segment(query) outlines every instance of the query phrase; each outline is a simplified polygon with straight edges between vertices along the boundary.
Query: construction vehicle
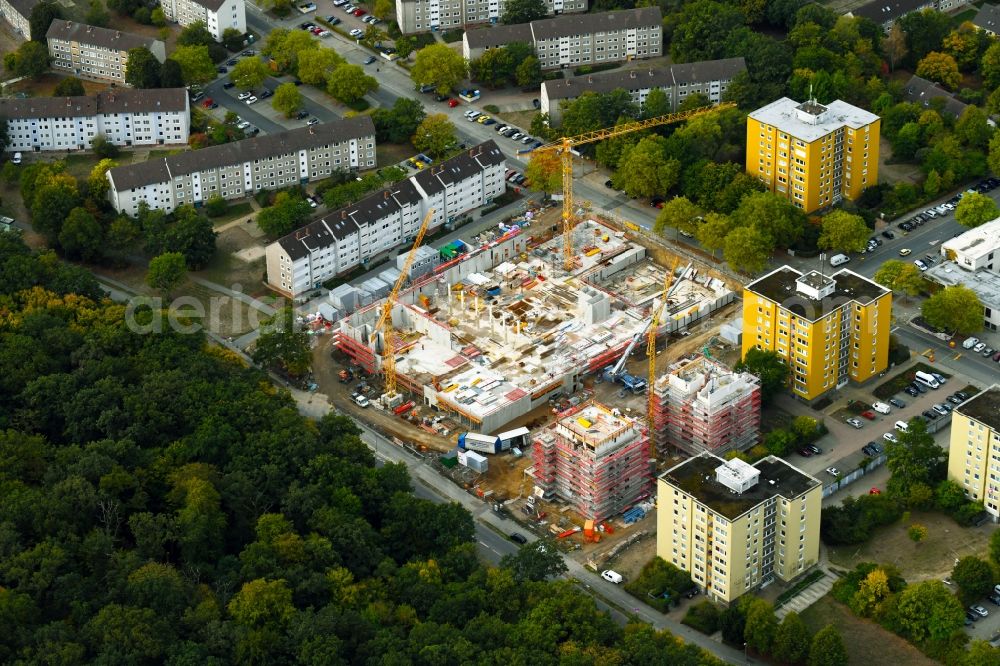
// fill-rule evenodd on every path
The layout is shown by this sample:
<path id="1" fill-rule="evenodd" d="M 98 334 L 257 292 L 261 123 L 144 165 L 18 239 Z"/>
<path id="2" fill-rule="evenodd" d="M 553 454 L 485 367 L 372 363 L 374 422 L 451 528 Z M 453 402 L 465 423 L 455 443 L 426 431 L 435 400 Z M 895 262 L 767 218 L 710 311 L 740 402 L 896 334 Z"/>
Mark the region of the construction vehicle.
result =
<path id="1" fill-rule="evenodd" d="M 397 279 L 383 305 L 381 315 L 373 330 L 369 340 L 370 344 L 375 344 L 380 330 L 382 332 L 383 356 L 381 367 L 384 377 L 385 390 L 381 401 L 388 407 L 394 407 L 402 400 L 402 396 L 397 393 L 397 377 L 395 369 L 395 362 L 396 350 L 391 314 L 398 297 L 399 292 L 407 279 L 418 249 L 422 242 L 434 213 L 436 209 L 430 208 L 425 216 L 410 251 Z"/>
<path id="2" fill-rule="evenodd" d="M 573 178 L 573 156 L 576 146 L 593 143 L 654 127 L 675 123 L 712 112 L 735 108 L 736 104 L 728 101 L 714 106 L 703 107 L 623 124 L 615 127 L 593 131 L 570 137 L 563 137 L 535 149 L 531 154 L 537 154 L 554 151 L 559 155 L 562 172 L 562 188 L 563 192 L 562 215 L 564 245 L 563 250 L 564 270 L 572 270 L 574 263 L 571 231 L 573 227 L 574 205 L 572 184 Z"/>
<path id="3" fill-rule="evenodd" d="M 354 375 L 352 369 L 343 369 L 339 371 L 338 376 L 340 383 L 348 383 L 354 379 Z"/>
<path id="4" fill-rule="evenodd" d="M 692 263 L 688 264 L 677 279 L 674 277 L 678 260 L 675 260 L 665 277 L 663 289 L 660 299 L 660 303 L 654 307 L 648 330 L 647 348 L 648 366 L 648 383 L 651 388 L 655 383 L 656 359 L 656 336 L 662 316 L 667 310 L 669 298 L 673 292 L 681 283 L 691 269 Z M 650 444 L 653 458 L 655 458 L 655 444 L 652 433 L 655 423 L 655 404 L 656 398 L 655 391 L 651 389 L 648 393 L 647 414 L 647 423 L 650 430 Z"/>

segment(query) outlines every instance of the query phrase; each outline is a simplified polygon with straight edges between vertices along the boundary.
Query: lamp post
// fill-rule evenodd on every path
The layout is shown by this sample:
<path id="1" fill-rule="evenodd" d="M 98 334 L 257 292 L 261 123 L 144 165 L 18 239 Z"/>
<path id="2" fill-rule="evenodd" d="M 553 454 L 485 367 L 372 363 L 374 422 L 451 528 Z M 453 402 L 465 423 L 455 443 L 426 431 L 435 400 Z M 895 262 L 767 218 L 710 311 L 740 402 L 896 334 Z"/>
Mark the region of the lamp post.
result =
<path id="1" fill-rule="evenodd" d="M 744 641 L 744 654 L 745 660 L 748 664 L 749 663 L 748 650 L 748 643 Z"/>

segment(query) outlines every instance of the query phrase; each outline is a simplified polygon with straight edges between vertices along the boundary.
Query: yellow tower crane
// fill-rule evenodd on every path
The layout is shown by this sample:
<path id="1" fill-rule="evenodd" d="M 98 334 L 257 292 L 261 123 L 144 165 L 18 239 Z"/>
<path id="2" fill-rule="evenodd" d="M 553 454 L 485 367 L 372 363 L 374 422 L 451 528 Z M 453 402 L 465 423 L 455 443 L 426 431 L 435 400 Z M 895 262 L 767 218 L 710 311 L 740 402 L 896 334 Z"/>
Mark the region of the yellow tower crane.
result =
<path id="1" fill-rule="evenodd" d="M 675 272 L 680 259 L 675 259 L 665 277 L 663 289 L 660 299 L 660 303 L 654 307 L 651 324 L 648 331 L 647 346 L 648 367 L 647 390 L 647 420 L 649 431 L 651 454 L 651 458 L 655 458 L 655 413 L 656 397 L 654 389 L 655 385 L 656 355 L 656 333 L 662 319 L 662 315 L 668 311 L 668 299 L 673 292 L 680 284 L 691 268 L 690 262 L 675 279 Z"/>
<path id="2" fill-rule="evenodd" d="M 395 367 L 396 348 L 391 313 L 399 292 L 406 280 L 418 249 L 425 235 L 435 210 L 431 208 L 423 219 L 414 242 L 397 279 L 383 305 L 380 317 L 374 328 L 369 340 L 369 344 L 374 344 L 381 329 L 383 336 L 383 361 L 381 367 L 384 377 L 385 390 L 384 397 L 389 403 L 396 395 L 397 377 Z"/>
<path id="3" fill-rule="evenodd" d="M 571 137 L 564 137 L 534 149 L 533 153 L 556 151 L 560 158 L 562 173 L 563 207 L 562 219 L 564 242 L 564 268 L 570 271 L 573 265 L 573 251 L 571 233 L 573 226 L 573 148 L 577 146 L 596 142 L 641 130 L 678 122 L 709 113 L 736 107 L 735 103 L 727 102 L 713 106 L 703 107 L 623 124 L 618 126 L 585 133 Z"/>

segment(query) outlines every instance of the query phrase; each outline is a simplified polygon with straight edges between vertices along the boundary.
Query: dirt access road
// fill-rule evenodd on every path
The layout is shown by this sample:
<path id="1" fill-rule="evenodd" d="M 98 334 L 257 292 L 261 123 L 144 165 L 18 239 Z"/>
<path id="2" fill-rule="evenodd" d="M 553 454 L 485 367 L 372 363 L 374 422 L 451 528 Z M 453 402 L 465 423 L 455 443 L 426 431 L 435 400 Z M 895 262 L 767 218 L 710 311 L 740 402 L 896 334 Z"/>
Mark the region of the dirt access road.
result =
<path id="1" fill-rule="evenodd" d="M 425 446 L 429 449 L 444 452 L 454 448 L 454 442 L 438 435 L 432 434 L 374 406 L 364 409 L 357 406 L 350 396 L 359 380 L 346 384 L 340 382 L 338 378 L 339 371 L 347 367 L 334 358 L 335 347 L 333 335 L 329 335 L 321 337 L 313 352 L 313 370 L 314 380 L 318 387 L 318 392 L 327 396 L 331 405 L 341 412 L 363 421 L 375 429 L 388 436 L 396 437 L 405 442 Z"/>

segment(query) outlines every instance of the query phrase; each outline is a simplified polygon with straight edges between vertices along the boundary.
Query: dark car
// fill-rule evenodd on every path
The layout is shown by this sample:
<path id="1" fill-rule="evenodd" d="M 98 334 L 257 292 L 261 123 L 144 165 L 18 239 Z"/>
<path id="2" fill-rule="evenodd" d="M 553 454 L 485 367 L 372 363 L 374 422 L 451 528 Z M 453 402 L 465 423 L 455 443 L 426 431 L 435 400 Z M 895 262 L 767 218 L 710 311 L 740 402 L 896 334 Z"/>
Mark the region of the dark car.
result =
<path id="1" fill-rule="evenodd" d="M 269 90 L 270 89 L 265 89 L 260 93 L 259 98 L 261 99 L 265 99 L 270 97 L 274 95 L 273 91 Z"/>
<path id="2" fill-rule="evenodd" d="M 931 410 L 926 410 L 922 412 L 923 416 L 929 420 L 934 420 L 938 419 L 940 415 L 935 412 Z"/>
<path id="3" fill-rule="evenodd" d="M 955 405 L 957 405 L 964 401 L 956 395 L 952 395 L 947 397 L 947 401 Z"/>
<path id="4" fill-rule="evenodd" d="M 292 83 L 296 86 L 300 86 L 304 84 L 303 83 L 302 81 L 298 79 L 294 79 Z"/>
<path id="5" fill-rule="evenodd" d="M 911 386 L 908 386 L 903 389 L 904 392 L 913 397 L 918 397 L 919 393 L 916 389 Z"/>
<path id="6" fill-rule="evenodd" d="M 444 102 L 448 100 L 450 96 L 446 95 L 439 94 L 435 95 L 435 100 L 438 102 Z"/>
<path id="7" fill-rule="evenodd" d="M 296 119 L 301 120 L 305 119 L 306 118 L 310 115 L 308 111 L 302 110 L 295 115 Z"/>
<path id="8" fill-rule="evenodd" d="M 909 231 L 913 229 L 913 224 L 907 221 L 907 222 L 900 223 L 898 226 L 899 228 L 905 231 Z"/>
<path id="9" fill-rule="evenodd" d="M 536 109 L 540 109 L 540 102 L 538 98 L 532 100 L 533 107 Z"/>
<path id="10" fill-rule="evenodd" d="M 519 544 L 523 545 L 527 543 L 527 539 L 520 533 L 515 532 L 510 535 L 510 539 L 515 542 Z"/>
<path id="11" fill-rule="evenodd" d="M 918 382 L 914 382 L 910 385 L 915 388 L 919 393 L 924 394 L 928 392 L 928 388 L 925 387 L 922 383 Z"/>
<path id="12" fill-rule="evenodd" d="M 653 197 L 650 201 L 650 206 L 658 209 L 663 207 L 665 200 L 663 197 Z"/>
<path id="13" fill-rule="evenodd" d="M 374 63 L 376 61 L 376 57 L 372 55 L 370 55 L 364 60 L 364 64 L 366 65 Z"/>
<path id="14" fill-rule="evenodd" d="M 893 406 L 900 409 L 905 407 L 906 403 L 899 399 L 895 398 L 891 398 L 888 402 Z"/>
<path id="15" fill-rule="evenodd" d="M 236 65 L 237 64 L 237 60 L 235 59 L 230 59 L 230 60 L 226 62 L 226 65 L 231 67 Z"/>
<path id="16" fill-rule="evenodd" d="M 217 68 L 217 72 L 220 74 L 224 74 L 228 73 L 228 69 L 223 66 L 221 66 Z"/>
<path id="17" fill-rule="evenodd" d="M 970 395 L 962 391 L 956 391 L 953 395 L 964 401 L 968 399 Z"/>
<path id="18" fill-rule="evenodd" d="M 977 622 L 980 616 L 972 611 L 966 611 L 966 619 L 971 623 Z"/>
<path id="19" fill-rule="evenodd" d="M 206 107 L 206 108 L 210 110 L 218 108 L 219 105 L 217 103 L 213 102 Z"/>
<path id="20" fill-rule="evenodd" d="M 232 81 L 228 81 L 223 84 L 223 88 L 226 89 L 230 89 L 234 87 L 235 87 L 235 83 L 231 82 Z"/>
<path id="21" fill-rule="evenodd" d="M 606 187 L 610 189 L 614 189 L 614 186 L 611 180 L 609 179 L 610 180 L 606 180 L 604 184 L 605 186 Z"/>
<path id="22" fill-rule="evenodd" d="M 818 455 L 823 453 L 823 450 L 821 448 L 814 444 L 809 444 L 805 447 L 812 451 L 812 453 Z"/>
<path id="23" fill-rule="evenodd" d="M 691 588 L 691 589 L 684 593 L 684 597 L 688 599 L 692 599 L 699 594 L 699 589 L 696 587 Z"/>
<path id="24" fill-rule="evenodd" d="M 305 30 L 309 30 L 314 25 L 310 23 L 302 23 L 297 26 L 301 29 Z"/>
<path id="25" fill-rule="evenodd" d="M 804 457 L 811 457 L 813 454 L 813 452 L 807 448 L 803 448 L 798 450 L 799 455 L 803 456 Z"/>
<path id="26" fill-rule="evenodd" d="M 877 452 L 873 449 L 872 449 L 870 444 L 866 444 L 861 450 L 864 455 L 871 457 L 877 456 Z"/>
<path id="27" fill-rule="evenodd" d="M 881 234 L 884 238 L 889 239 L 894 239 L 894 235 L 891 231 L 887 230 L 886 230 L 881 233 Z"/>

